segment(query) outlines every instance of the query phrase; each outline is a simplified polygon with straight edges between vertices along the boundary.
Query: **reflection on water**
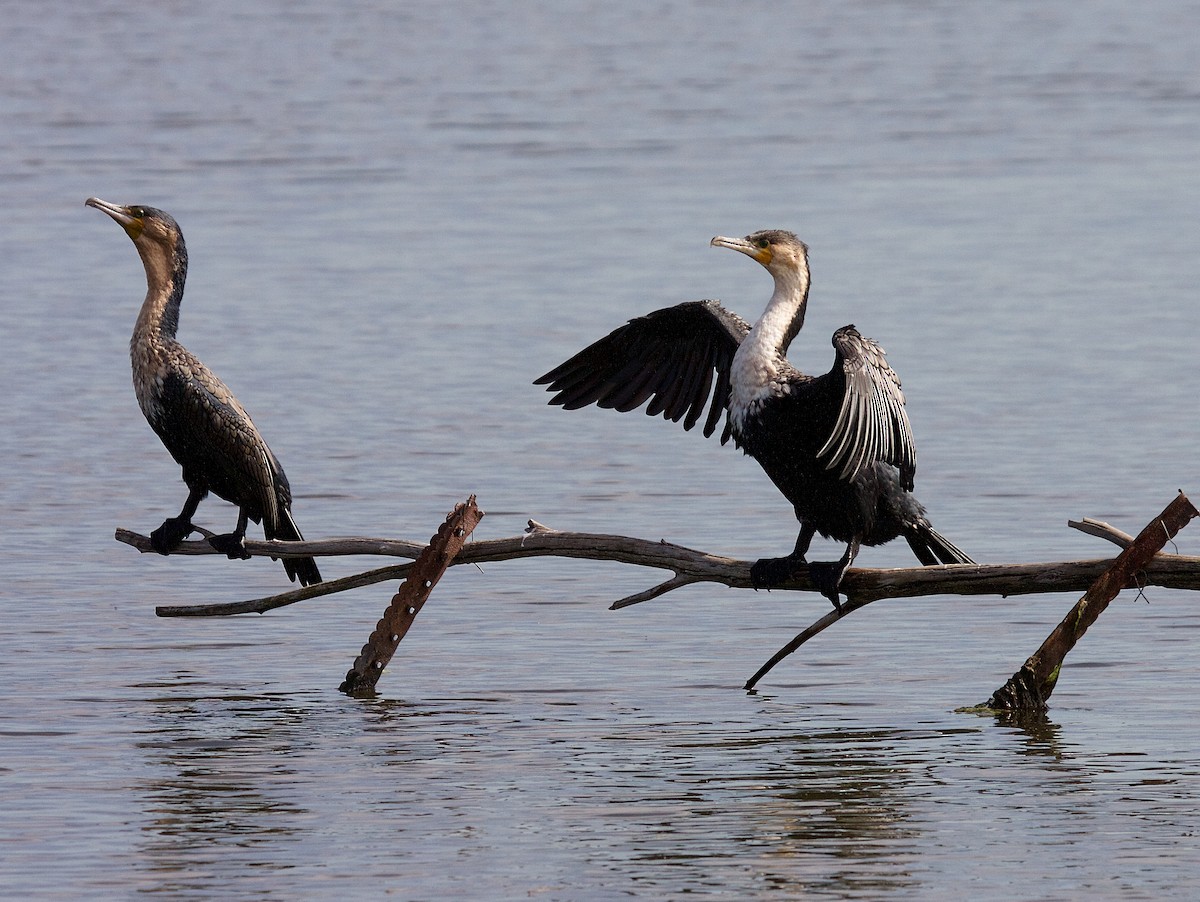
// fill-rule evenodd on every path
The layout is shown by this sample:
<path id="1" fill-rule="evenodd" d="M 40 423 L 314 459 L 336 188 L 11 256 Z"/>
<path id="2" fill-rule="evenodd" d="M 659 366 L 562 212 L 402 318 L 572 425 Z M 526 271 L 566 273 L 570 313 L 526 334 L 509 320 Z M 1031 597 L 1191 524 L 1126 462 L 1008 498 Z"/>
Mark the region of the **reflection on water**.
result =
<path id="1" fill-rule="evenodd" d="M 997 726 L 1013 728 L 1027 738 L 1026 749 L 1027 754 L 1050 757 L 1056 760 L 1062 760 L 1062 749 L 1059 741 L 1061 728 L 1051 720 L 1047 712 L 1041 711 L 997 711 L 988 715 L 994 718 Z"/>
<path id="2" fill-rule="evenodd" d="M 267 857 L 288 855 L 287 848 L 313 821 L 313 813 L 292 796 L 306 749 L 303 711 L 282 700 L 196 697 L 183 699 L 161 698 L 155 705 L 161 728 L 144 734 L 136 745 L 159 772 L 141 786 L 145 816 L 139 854 L 157 889 L 170 892 L 211 891 L 232 886 L 231 869 L 252 869 Z"/>
<path id="3" fill-rule="evenodd" d="M 144 808 L 135 870 L 125 878 L 149 891 L 209 894 L 234 890 L 285 899 L 296 887 L 350 881 L 372 860 L 370 886 L 420 897 L 512 897 L 533 893 L 574 897 L 574 888 L 651 894 L 761 892 L 771 888 L 855 898 L 926 897 L 934 887 L 983 882 L 1050 846 L 1068 869 L 1084 868 L 1088 885 L 1109 885 L 1134 894 L 1168 887 L 1190 868 L 1180 846 L 1197 823 L 1191 782 L 1197 767 L 1159 761 L 1143 774 L 1115 754 L 1081 752 L 1052 720 L 1013 728 L 981 718 L 964 726 L 906 727 L 816 726 L 800 730 L 759 720 L 752 697 L 715 693 L 706 699 L 727 725 L 694 719 L 694 708 L 669 721 L 615 700 L 501 695 L 414 702 L 382 699 L 345 703 L 333 694 L 301 696 L 160 692 L 135 745 L 150 774 L 137 781 Z M 1143 829 L 1156 829 L 1177 858 L 1159 868 L 1132 868 Z M 1064 883 L 1048 882 L 1047 894 L 1078 883 L 1082 871 Z M 1016 872 L 1005 879 L 1016 888 L 1027 878 Z M 838 721 L 831 707 L 814 719 Z"/>
<path id="4" fill-rule="evenodd" d="M 909 859 L 921 848 L 922 834 L 920 819 L 911 816 L 911 777 L 897 756 L 911 738 L 898 731 L 850 730 L 776 737 L 772 742 L 783 755 L 772 769 L 770 783 L 760 788 L 770 795 L 754 805 L 754 818 L 740 827 L 752 831 L 739 836 L 739 844 L 763 856 L 779 886 L 799 884 L 808 890 L 864 896 L 919 886 L 911 873 Z M 806 861 L 800 869 L 794 866 L 797 861 Z"/>
<path id="5" fill-rule="evenodd" d="M 305 712 L 285 701 L 206 698 L 160 699 L 156 717 L 164 728 L 150 731 L 137 743 L 161 774 L 147 782 L 143 852 L 161 889 L 218 890 L 231 864 L 254 865 L 268 848 L 304 869 L 303 848 L 288 852 L 316 822 L 333 837 L 341 831 L 305 799 L 344 793 L 339 809 L 352 813 L 366 845 L 390 844 L 432 864 L 441 875 L 427 887 L 470 885 L 470 875 L 454 874 L 453 860 L 461 857 L 498 858 L 490 846 L 511 831 L 527 839 L 583 847 L 558 868 L 554 854 L 543 859 L 549 884 L 568 889 L 572 867 L 623 872 L 648 891 L 676 886 L 721 887 L 729 867 L 751 880 L 858 894 L 915 885 L 905 862 L 919 848 L 920 823 L 909 810 L 913 793 L 903 751 L 920 738 L 897 731 L 842 731 L 713 737 L 704 724 L 649 723 L 627 732 L 598 722 L 583 732 L 566 717 L 540 716 L 528 724 L 505 713 L 512 700 L 481 699 L 454 706 L 378 702 L 363 711 L 363 737 L 347 735 L 356 760 L 351 782 L 314 738 Z M 516 886 L 528 862 L 496 876 Z M 314 757 L 331 765 L 322 773 L 304 772 Z M 712 771 L 722 761 L 739 761 L 740 766 Z"/>

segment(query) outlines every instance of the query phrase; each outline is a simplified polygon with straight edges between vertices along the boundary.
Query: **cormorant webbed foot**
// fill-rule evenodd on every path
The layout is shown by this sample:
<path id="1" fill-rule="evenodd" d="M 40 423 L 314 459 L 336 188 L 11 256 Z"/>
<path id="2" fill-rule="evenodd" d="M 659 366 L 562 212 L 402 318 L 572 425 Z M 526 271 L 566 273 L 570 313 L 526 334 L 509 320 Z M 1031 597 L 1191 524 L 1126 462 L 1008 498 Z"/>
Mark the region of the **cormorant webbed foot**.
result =
<path id="1" fill-rule="evenodd" d="M 189 518 L 183 516 L 165 520 L 160 527 L 151 532 L 150 540 L 153 550 L 162 555 L 167 555 L 181 544 L 195 529 Z"/>
<path id="2" fill-rule="evenodd" d="M 237 559 L 246 560 L 252 557 L 246 549 L 244 543 L 244 535 L 237 532 L 209 537 L 208 541 L 213 548 L 226 555 L 228 559 L 233 560 Z"/>
<path id="3" fill-rule="evenodd" d="M 839 591 L 840 582 L 846 568 L 842 561 L 836 562 L 812 562 L 809 566 L 809 576 L 814 587 L 830 600 L 837 611 L 842 614 L 842 607 L 839 596 Z"/>
<path id="4" fill-rule="evenodd" d="M 755 590 L 762 588 L 769 590 L 785 584 L 806 565 L 805 557 L 801 556 L 790 555 L 786 557 L 762 559 L 756 561 L 751 567 L 750 573 L 752 585 Z"/>

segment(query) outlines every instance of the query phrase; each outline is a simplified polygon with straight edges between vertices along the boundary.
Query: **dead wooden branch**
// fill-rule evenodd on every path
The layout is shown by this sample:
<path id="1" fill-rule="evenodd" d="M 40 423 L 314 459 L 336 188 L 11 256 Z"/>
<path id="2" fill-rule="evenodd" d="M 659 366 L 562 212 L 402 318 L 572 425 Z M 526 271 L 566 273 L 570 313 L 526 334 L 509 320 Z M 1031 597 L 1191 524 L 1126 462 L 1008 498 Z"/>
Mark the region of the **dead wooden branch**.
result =
<path id="1" fill-rule="evenodd" d="M 1117 594 L 1132 583 L 1141 586 L 1139 575 L 1165 544 L 1169 541 L 1192 519 L 1200 514 L 1184 494 L 1180 493 L 1157 518 L 1151 521 L 1099 577 L 1039 648 L 1001 689 L 997 690 L 983 707 L 1001 710 L 1044 710 L 1058 679 L 1064 658 Z"/>
<path id="2" fill-rule="evenodd" d="M 1117 589 L 1155 587 L 1200 590 L 1200 557 L 1150 552 L 1145 561 L 1132 568 L 1114 568 L 1113 558 L 1018 564 L 951 565 L 892 569 L 853 568 L 846 573 L 841 587 L 846 596 L 842 613 L 820 607 L 826 612 L 772 657 L 745 685 L 750 690 L 774 666 L 820 632 L 852 612 L 880 599 L 927 596 L 1018 595 L 1084 591 L 1111 569 L 1107 581 Z M 688 585 L 705 582 L 741 589 L 750 588 L 749 561 L 714 555 L 670 543 L 606 534 L 559 532 L 531 520 L 524 536 L 473 542 L 463 547 L 449 565 L 491 562 L 542 556 L 570 557 L 600 561 L 614 561 L 670 571 L 673 575 L 664 582 L 611 604 L 617 609 L 647 601 Z M 157 608 L 158 616 L 218 616 L 264 612 L 312 598 L 409 576 L 414 566 L 405 562 L 262 598 L 233 603 L 165 606 Z M 328 540 L 286 543 L 246 540 L 251 555 L 286 556 L 379 555 L 414 558 L 426 546 L 405 540 L 351 537 Z M 1068 525 L 1126 548 L 1134 538 L 1102 521 L 1086 519 Z M 119 528 L 115 538 L 143 551 L 151 551 L 148 537 Z M 218 554 L 205 540 L 183 542 L 178 554 Z M 807 578 L 800 575 L 780 590 L 814 591 Z"/>
<path id="3" fill-rule="evenodd" d="M 1065 562 L 1020 566 L 1031 569 L 1029 584 L 1015 591 L 983 592 L 979 594 L 999 594 L 1004 597 L 1028 592 L 1081 591 L 1112 570 L 1119 558 L 1112 560 Z M 1189 589 L 1200 588 L 1193 576 L 1200 575 L 1200 558 L 1160 555 L 1151 562 L 1152 552 L 1143 564 L 1126 575 L 1125 583 L 1117 587 L 1114 596 L 1122 588 L 1143 588 L 1148 585 Z M 785 658 L 796 651 L 805 643 L 845 616 L 879 598 L 850 595 L 850 601 L 843 603 L 841 612 L 831 610 L 804 630 L 771 657 L 743 686 L 748 691 L 752 691 L 762 677 Z M 1105 522 L 1089 518 L 1078 521 L 1068 521 L 1068 526 L 1127 548 L 1135 541 L 1133 537 Z M 1173 564 L 1184 565 L 1179 580 L 1160 574 L 1161 570 L 1174 569 Z M 1002 577 L 982 581 L 998 589 L 1011 574 L 1007 573 Z M 994 571 L 998 565 L 985 565 L 973 568 L 977 571 Z M 945 590 L 956 594 L 972 594 L 963 587 Z M 1004 566 L 1005 571 L 1011 571 L 1012 567 Z M 1159 548 L 1169 539 L 1165 537 Z"/>
<path id="4" fill-rule="evenodd" d="M 359 696 L 371 694 L 384 669 L 442 575 L 462 548 L 467 538 L 483 516 L 473 495 L 463 504 L 457 505 L 412 565 L 410 575 L 401 585 L 339 688 L 348 694 Z"/>
<path id="5" fill-rule="evenodd" d="M 745 683 L 743 688 L 748 692 L 752 692 L 760 680 L 781 661 L 796 651 L 807 641 L 852 612 L 870 603 L 870 601 L 843 601 L 840 611 L 833 608 L 796 636 L 778 651 Z"/>
<path id="6" fill-rule="evenodd" d="M 671 571 L 672 579 L 611 604 L 617 610 L 693 583 L 708 582 L 748 590 L 750 561 L 714 555 L 670 543 L 606 534 L 561 532 L 537 525 L 523 536 L 469 542 L 455 559 L 453 566 L 548 556 L 619 562 Z M 1111 558 L 1073 561 L 1015 564 L 952 565 L 890 569 L 854 568 L 848 571 L 841 585 L 848 598 L 844 605 L 852 610 L 879 599 L 939 595 L 1016 595 L 1085 590 L 1111 562 Z M 264 612 L 305 600 L 408 576 L 411 563 L 388 566 L 267 597 L 232 603 L 162 606 L 157 609 L 158 616 L 219 616 Z M 415 558 L 424 544 L 368 537 L 286 543 L 246 539 L 247 550 L 254 556 L 386 555 Z M 1200 557 L 1160 554 L 1146 569 L 1147 584 L 1180 589 L 1200 589 Z M 119 528 L 115 538 L 140 549 L 150 547 L 148 537 Z M 204 540 L 184 541 L 180 554 L 219 554 Z M 787 585 L 786 590 L 813 591 L 805 576 Z"/>
<path id="7" fill-rule="evenodd" d="M 1068 521 L 1068 526 L 1094 536 L 1108 540 L 1122 548 L 1128 547 L 1133 541 L 1134 537 L 1103 521 L 1096 520 L 1092 518 L 1085 518 L 1081 521 Z"/>
<path id="8" fill-rule="evenodd" d="M 749 588 L 749 564 L 663 542 L 611 535 L 557 532 L 531 522 L 530 530 L 524 536 L 472 542 L 455 558 L 454 564 L 491 562 L 541 556 L 557 556 L 621 562 L 675 571 L 677 577 L 659 586 L 613 604 L 616 608 L 645 600 L 692 582 L 715 582 L 740 588 Z M 158 616 L 223 616 L 246 613 L 261 613 L 298 602 L 380 582 L 408 577 L 412 564 L 399 564 L 266 597 L 237 603 L 161 606 L 156 609 Z M 331 540 L 282 543 L 246 539 L 246 548 L 251 555 L 284 556 L 377 555 L 415 557 L 424 546 L 420 543 L 372 538 L 344 538 Z M 123 529 L 117 529 L 116 539 L 141 550 L 150 550 L 148 537 Z M 184 541 L 177 553 L 201 555 L 217 553 L 205 540 Z M 806 581 L 796 583 L 796 588 L 809 588 Z"/>
<path id="9" fill-rule="evenodd" d="M 415 559 L 425 547 L 424 543 L 414 541 L 359 537 L 346 537 L 313 541 L 307 540 L 288 542 L 257 540 L 247 536 L 245 540 L 246 550 L 253 556 L 286 557 L 369 555 L 391 556 Z M 153 553 L 149 537 L 124 528 L 116 528 L 115 539 L 144 553 Z M 208 543 L 206 538 L 183 541 L 171 554 L 198 556 L 220 554 Z M 207 530 L 197 527 L 197 531 L 204 535 L 212 535 Z"/>

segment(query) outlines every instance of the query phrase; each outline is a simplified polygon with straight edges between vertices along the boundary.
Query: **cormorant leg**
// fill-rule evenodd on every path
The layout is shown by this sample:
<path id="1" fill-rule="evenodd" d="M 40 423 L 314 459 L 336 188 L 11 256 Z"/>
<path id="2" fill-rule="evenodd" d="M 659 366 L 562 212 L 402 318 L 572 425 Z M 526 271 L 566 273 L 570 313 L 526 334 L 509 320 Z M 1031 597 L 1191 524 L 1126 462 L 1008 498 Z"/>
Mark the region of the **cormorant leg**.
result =
<path id="1" fill-rule="evenodd" d="M 815 528 L 806 523 L 802 523 L 793 552 L 785 557 L 758 560 L 751 567 L 751 582 L 755 589 L 763 588 L 770 589 L 786 582 L 803 566 L 807 563 L 805 557 L 812 539 L 815 534 Z"/>
<path id="2" fill-rule="evenodd" d="M 160 527 L 150 533 L 151 547 L 160 554 L 166 555 L 179 546 L 182 541 L 195 530 L 191 520 L 201 502 L 207 493 L 206 489 L 190 489 L 188 497 L 178 517 L 165 520 Z"/>
<path id="3" fill-rule="evenodd" d="M 842 609 L 838 591 L 841 580 L 855 558 L 860 548 L 860 543 L 858 539 L 853 539 L 847 546 L 845 553 L 838 562 L 814 562 L 809 565 L 809 575 L 815 587 L 832 602 L 835 609 L 840 613 Z"/>
<path id="4" fill-rule="evenodd" d="M 212 547 L 226 555 L 228 559 L 249 559 L 252 555 L 245 549 L 244 538 L 248 523 L 248 515 L 244 509 L 239 509 L 239 516 L 237 526 L 233 533 L 211 536 L 208 540 Z"/>

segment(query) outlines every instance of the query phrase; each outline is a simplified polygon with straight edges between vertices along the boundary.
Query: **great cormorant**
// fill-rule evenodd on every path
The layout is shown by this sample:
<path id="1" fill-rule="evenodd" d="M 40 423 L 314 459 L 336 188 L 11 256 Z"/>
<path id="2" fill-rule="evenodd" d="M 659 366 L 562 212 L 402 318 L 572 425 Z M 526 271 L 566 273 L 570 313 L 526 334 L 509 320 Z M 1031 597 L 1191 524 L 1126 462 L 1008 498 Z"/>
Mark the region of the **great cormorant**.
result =
<path id="1" fill-rule="evenodd" d="M 915 448 L 899 379 L 887 363 L 882 348 L 849 325 L 834 332 L 835 361 L 830 372 L 815 377 L 799 372 L 786 360 L 786 351 L 803 324 L 810 283 L 807 248 L 791 231 L 763 230 L 741 239 L 714 236 L 710 245 L 737 250 L 762 264 L 774 278 L 774 291 L 763 314 L 753 326 L 712 300 L 682 303 L 633 319 L 536 380 L 557 394 L 549 402 L 571 410 L 592 404 L 625 412 L 649 402 L 645 412 L 693 427 L 709 406 L 702 433 L 709 437 L 725 412 L 722 444 L 729 440 L 758 461 L 793 507 L 801 527 L 792 553 L 784 557 L 758 560 L 750 570 L 754 587 L 777 587 L 807 564 L 812 582 L 840 609 L 838 586 L 862 545 L 879 545 L 903 535 L 922 564 L 973 563 L 969 557 L 933 529 L 922 506 L 911 493 L 915 471 Z M 838 562 L 807 562 L 805 556 L 815 533 L 848 545 Z"/>
<path id="2" fill-rule="evenodd" d="M 223 382 L 175 338 L 187 269 L 187 249 L 179 226 L 169 214 L 148 206 L 114 204 L 92 197 L 85 204 L 101 210 L 121 225 L 134 243 L 145 267 L 148 288 L 130 343 L 134 387 L 142 413 L 178 464 L 190 493 L 178 517 L 168 519 L 151 534 L 151 544 L 161 555 L 171 552 L 195 529 L 191 521 L 200 502 L 211 491 L 240 508 L 235 532 L 208 538 L 211 545 L 232 559 L 250 557 L 243 543 L 248 520 L 262 522 L 266 538 L 297 542 L 303 538 L 291 516 L 292 493 L 284 471 L 244 409 Z M 322 581 L 314 558 L 283 558 L 288 577 L 306 586 Z"/>

